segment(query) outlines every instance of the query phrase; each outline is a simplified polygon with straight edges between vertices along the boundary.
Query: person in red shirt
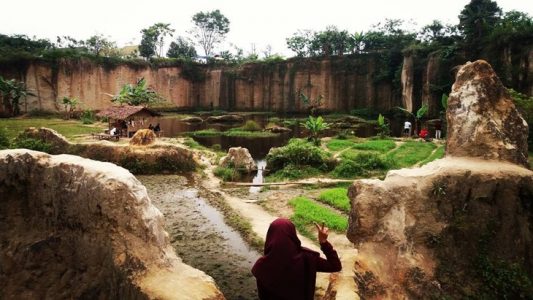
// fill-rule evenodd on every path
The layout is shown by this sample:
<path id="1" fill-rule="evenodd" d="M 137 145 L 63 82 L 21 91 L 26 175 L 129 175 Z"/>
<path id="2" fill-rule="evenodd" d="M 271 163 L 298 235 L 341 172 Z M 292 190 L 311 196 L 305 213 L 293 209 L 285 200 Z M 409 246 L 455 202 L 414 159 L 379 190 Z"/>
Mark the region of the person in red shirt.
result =
<path id="1" fill-rule="evenodd" d="M 426 139 L 426 138 L 428 135 L 428 130 L 425 128 L 424 128 L 420 131 L 419 136 L 420 138 L 425 139 Z"/>
<path id="2" fill-rule="evenodd" d="M 268 230 L 264 250 L 264 255 L 257 260 L 252 269 L 252 273 L 256 277 L 259 299 L 264 300 L 310 300 L 314 299 L 316 276 L 316 272 L 338 272 L 343 268 L 336 252 L 327 240 L 328 234 L 328 228 L 317 224 L 318 238 L 321 248 L 327 259 L 321 258 L 319 253 L 301 246 L 301 243 L 297 236 L 295 227 L 291 221 L 287 219 L 280 218 L 272 222 Z"/>

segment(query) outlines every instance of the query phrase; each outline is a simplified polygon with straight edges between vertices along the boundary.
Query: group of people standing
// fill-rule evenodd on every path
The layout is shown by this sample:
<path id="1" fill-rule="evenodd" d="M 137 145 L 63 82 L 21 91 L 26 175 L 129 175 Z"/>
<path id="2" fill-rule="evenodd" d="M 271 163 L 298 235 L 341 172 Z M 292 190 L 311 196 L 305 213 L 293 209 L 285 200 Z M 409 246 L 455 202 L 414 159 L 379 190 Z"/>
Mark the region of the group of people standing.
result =
<path id="1" fill-rule="evenodd" d="M 437 120 L 434 124 L 435 130 L 435 139 L 441 139 L 442 131 L 442 125 L 441 120 Z M 412 124 L 407 119 L 404 123 L 403 136 L 409 137 L 411 136 Z M 424 126 L 417 134 L 415 131 L 415 135 L 419 135 L 417 136 L 424 139 L 430 139 L 428 129 Z"/>

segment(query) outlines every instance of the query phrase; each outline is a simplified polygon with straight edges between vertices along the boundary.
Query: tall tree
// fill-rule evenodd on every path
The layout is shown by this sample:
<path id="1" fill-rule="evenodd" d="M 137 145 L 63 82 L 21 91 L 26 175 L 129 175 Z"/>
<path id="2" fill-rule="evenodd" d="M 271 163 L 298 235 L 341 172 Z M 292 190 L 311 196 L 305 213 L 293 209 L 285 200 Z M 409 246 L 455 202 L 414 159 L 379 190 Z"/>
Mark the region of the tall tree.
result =
<path id="1" fill-rule="evenodd" d="M 5 111 L 15 116 L 20 114 L 20 100 L 25 98 L 29 95 L 35 95 L 28 91 L 24 82 L 13 79 L 7 80 L 0 76 L 0 97 L 3 103 Z"/>
<path id="2" fill-rule="evenodd" d="M 178 36 L 176 40 L 176 41 L 171 42 L 169 49 L 167 53 L 167 57 L 176 58 L 184 58 L 188 59 L 196 57 L 197 55 L 196 49 L 184 38 L 180 36 Z"/>
<path id="3" fill-rule="evenodd" d="M 484 38 L 490 34 L 495 25 L 501 17 L 502 11 L 500 7 L 498 7 L 497 3 L 490 0 L 471 0 L 469 4 L 466 5 L 459 15 L 459 29 L 464 33 L 467 49 L 471 49 L 473 56 L 477 55 L 482 46 Z"/>
<path id="4" fill-rule="evenodd" d="M 162 99 L 154 90 L 147 86 L 146 79 L 142 78 L 137 81 L 135 85 L 129 84 L 125 84 L 122 88 L 120 92 L 112 98 L 111 102 L 117 102 L 121 104 L 125 103 L 129 105 L 139 105 L 146 106 L 154 102 L 161 101 Z"/>
<path id="5" fill-rule="evenodd" d="M 191 32 L 197 41 L 203 49 L 206 56 L 212 55 L 214 47 L 218 43 L 222 42 L 229 30 L 230 21 L 218 10 L 216 10 L 209 12 L 200 12 L 195 14 L 192 19 L 195 26 Z"/>
<path id="6" fill-rule="evenodd" d="M 169 23 L 156 23 L 148 28 L 141 30 L 142 36 L 141 43 L 139 49 L 140 54 L 147 59 L 151 57 L 156 53 L 160 58 L 162 55 L 162 53 L 166 36 L 172 37 L 175 30 L 171 28 Z"/>

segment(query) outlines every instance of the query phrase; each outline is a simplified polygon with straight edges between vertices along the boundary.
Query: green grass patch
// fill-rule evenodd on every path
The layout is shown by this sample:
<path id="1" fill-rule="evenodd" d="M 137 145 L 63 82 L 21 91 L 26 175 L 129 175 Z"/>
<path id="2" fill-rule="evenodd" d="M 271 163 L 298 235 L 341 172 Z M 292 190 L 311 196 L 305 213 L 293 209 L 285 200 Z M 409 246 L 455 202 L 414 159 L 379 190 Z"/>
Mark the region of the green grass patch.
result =
<path id="1" fill-rule="evenodd" d="M 411 141 L 407 141 L 400 146 L 396 149 L 386 154 L 386 157 L 395 163 L 398 168 L 410 167 L 419 162 L 424 160 L 430 156 L 432 152 L 436 147 L 436 145 L 432 143 L 425 142 Z"/>
<path id="2" fill-rule="evenodd" d="M 186 134 L 190 136 L 201 137 L 208 137 L 219 136 L 223 135 L 223 132 L 217 130 L 212 128 L 208 129 L 200 130 L 192 132 L 187 132 Z"/>
<path id="3" fill-rule="evenodd" d="M 421 167 L 422 166 L 437 159 L 443 158 L 445 153 L 445 147 L 443 146 L 439 146 L 429 157 L 420 162 Z"/>
<path id="4" fill-rule="evenodd" d="M 222 179 L 224 181 L 232 181 L 238 178 L 239 176 L 238 172 L 232 168 L 219 166 L 214 169 L 213 174 L 218 177 Z"/>
<path id="5" fill-rule="evenodd" d="M 386 156 L 377 152 L 357 151 L 359 150 L 348 149 L 341 154 L 341 161 L 332 172 L 332 175 L 337 178 L 346 178 L 350 179 L 362 176 L 378 176 L 395 167 L 396 163 Z"/>
<path id="6" fill-rule="evenodd" d="M 313 144 L 301 139 L 291 139 L 286 146 L 271 149 L 266 158 L 267 164 L 269 171 L 274 172 L 283 169 L 289 165 L 294 168 L 312 167 L 326 172 L 332 169 L 335 163 L 335 161 L 331 159 L 331 154 L 313 145 Z"/>
<path id="7" fill-rule="evenodd" d="M 395 148 L 396 146 L 395 142 L 393 140 L 383 139 L 378 139 L 376 140 L 368 140 L 361 143 L 357 143 L 352 147 L 353 149 L 370 151 L 374 151 L 384 153 L 389 151 Z"/>
<path id="8" fill-rule="evenodd" d="M 352 147 L 356 144 L 352 141 L 343 139 L 333 139 L 329 141 L 328 141 L 326 145 L 327 148 L 332 151 L 339 151 L 348 148 Z"/>
<path id="9" fill-rule="evenodd" d="M 289 201 L 289 203 L 294 209 L 294 213 L 291 219 L 300 233 L 312 239 L 316 239 L 314 232 L 314 230 L 309 230 L 308 228 L 314 227 L 313 222 L 323 223 L 330 229 L 338 232 L 342 232 L 346 231 L 348 224 L 348 218 L 330 210 L 326 207 L 320 205 L 305 197 L 297 197 Z"/>
<path id="10" fill-rule="evenodd" d="M 9 139 L 15 138 L 20 132 L 29 127 L 43 127 L 50 128 L 55 130 L 69 139 L 71 139 L 77 136 L 94 133 L 102 133 L 106 127 L 103 123 L 99 123 L 90 125 L 86 125 L 77 120 L 66 120 L 55 118 L 30 118 L 26 119 L 12 118 L 7 119 L 0 119 L 0 127 L 6 128 L 6 134 Z"/>
<path id="11" fill-rule="evenodd" d="M 241 128 L 233 128 L 229 130 L 222 133 L 223 135 L 228 136 L 250 138 L 265 138 L 277 136 L 278 134 L 270 132 L 271 131 L 254 131 L 244 130 Z"/>
<path id="12" fill-rule="evenodd" d="M 335 188 L 331 189 L 325 190 L 321 192 L 318 198 L 319 201 L 326 203 L 330 205 L 347 213 L 351 212 L 350 211 L 350 201 L 347 195 L 347 188 Z"/>

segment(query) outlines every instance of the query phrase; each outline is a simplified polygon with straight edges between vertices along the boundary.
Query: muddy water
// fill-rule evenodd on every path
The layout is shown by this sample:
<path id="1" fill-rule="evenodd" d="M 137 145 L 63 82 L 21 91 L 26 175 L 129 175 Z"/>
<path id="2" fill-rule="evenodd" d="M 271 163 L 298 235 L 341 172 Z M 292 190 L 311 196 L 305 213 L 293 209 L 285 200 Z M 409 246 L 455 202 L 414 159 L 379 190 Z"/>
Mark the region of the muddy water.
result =
<path id="1" fill-rule="evenodd" d="M 259 256 L 257 252 L 249 248 L 237 232 L 225 224 L 222 214 L 209 204 L 202 198 L 198 196 L 198 190 L 189 184 L 188 179 L 182 176 L 174 175 L 163 176 L 158 175 L 154 176 L 136 176 L 145 185 L 152 202 L 165 215 L 166 228 L 172 244 L 184 262 L 212 276 L 227 299 L 257 299 L 255 280 L 250 271 L 253 264 Z"/>

